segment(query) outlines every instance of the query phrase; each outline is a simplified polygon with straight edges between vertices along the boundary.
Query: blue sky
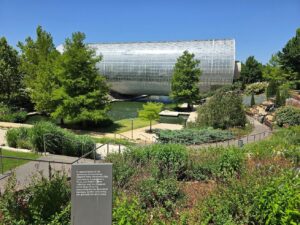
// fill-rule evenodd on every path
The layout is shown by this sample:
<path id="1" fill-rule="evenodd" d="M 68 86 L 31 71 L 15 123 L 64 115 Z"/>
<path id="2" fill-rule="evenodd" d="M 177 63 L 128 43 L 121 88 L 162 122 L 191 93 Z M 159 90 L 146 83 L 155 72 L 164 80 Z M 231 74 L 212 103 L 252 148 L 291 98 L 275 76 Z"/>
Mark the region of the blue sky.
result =
<path id="1" fill-rule="evenodd" d="M 200 0 L 196 1 L 188 0 L 118 0 L 103 1 L 89 0 L 50 0 L 46 1 L 38 0 L 0 0 L 0 36 L 5 36 L 14 47 L 18 41 L 24 41 L 27 36 L 35 36 L 35 28 L 40 25 L 52 34 L 56 45 L 63 43 L 65 38 L 70 36 L 74 31 L 83 31 L 87 37 L 86 42 L 118 42 L 183 40 L 235 38 L 236 42 L 236 58 L 243 61 L 250 55 L 254 55 L 259 61 L 266 63 L 272 54 L 280 50 L 291 37 L 295 35 L 295 30 L 300 27 L 300 0 Z"/>

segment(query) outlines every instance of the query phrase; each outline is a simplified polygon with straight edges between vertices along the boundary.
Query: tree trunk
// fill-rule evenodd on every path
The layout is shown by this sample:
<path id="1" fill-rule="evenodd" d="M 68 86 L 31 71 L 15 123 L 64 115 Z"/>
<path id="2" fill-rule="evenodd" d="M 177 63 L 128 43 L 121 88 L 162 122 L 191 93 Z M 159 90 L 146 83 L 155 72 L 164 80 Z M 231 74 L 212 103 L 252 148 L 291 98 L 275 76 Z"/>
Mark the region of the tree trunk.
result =
<path id="1" fill-rule="evenodd" d="M 150 119 L 150 133 L 152 133 L 152 121 Z"/>

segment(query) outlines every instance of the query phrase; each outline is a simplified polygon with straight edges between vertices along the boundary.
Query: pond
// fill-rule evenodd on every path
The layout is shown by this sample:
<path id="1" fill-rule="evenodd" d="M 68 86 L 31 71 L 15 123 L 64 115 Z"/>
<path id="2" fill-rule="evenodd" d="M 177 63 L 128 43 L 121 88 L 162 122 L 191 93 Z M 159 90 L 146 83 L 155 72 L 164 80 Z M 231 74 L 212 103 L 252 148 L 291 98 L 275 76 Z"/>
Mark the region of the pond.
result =
<path id="1" fill-rule="evenodd" d="M 145 101 L 141 102 L 142 101 L 123 101 L 121 102 L 112 102 L 111 105 L 111 109 L 108 113 L 109 117 L 114 121 L 116 121 L 124 119 L 134 118 L 138 117 L 138 111 L 142 109 L 143 108 L 143 104 L 145 104 Z M 160 118 L 159 122 L 164 123 L 180 124 L 184 124 L 187 118 L 187 116 L 179 115 L 178 117 L 162 116 Z"/>

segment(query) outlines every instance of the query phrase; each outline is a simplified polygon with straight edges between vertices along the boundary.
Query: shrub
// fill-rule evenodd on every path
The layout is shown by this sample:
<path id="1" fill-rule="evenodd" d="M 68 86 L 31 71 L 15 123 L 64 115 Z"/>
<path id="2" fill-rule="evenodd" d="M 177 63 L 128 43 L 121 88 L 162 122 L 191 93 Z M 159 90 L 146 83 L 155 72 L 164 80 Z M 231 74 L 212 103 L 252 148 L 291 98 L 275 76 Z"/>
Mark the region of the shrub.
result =
<path id="1" fill-rule="evenodd" d="M 268 99 L 276 95 L 276 94 L 278 87 L 278 83 L 277 85 L 276 81 L 272 80 L 269 82 L 269 84 L 266 89 L 266 98 Z"/>
<path id="2" fill-rule="evenodd" d="M 147 224 L 147 219 L 146 221 L 147 216 L 146 212 L 142 209 L 137 199 L 135 199 L 137 198 L 129 199 L 124 196 L 120 196 L 122 197 L 117 197 L 114 202 L 113 213 L 113 224 L 118 225 L 140 224 Z"/>
<path id="3" fill-rule="evenodd" d="M 183 197 L 183 193 L 181 192 L 178 184 L 176 180 L 174 179 L 170 179 L 160 180 L 158 181 L 152 178 L 151 178 L 144 180 L 140 183 L 139 188 L 139 195 L 141 203 L 143 208 L 147 208 L 161 207 L 165 208 L 168 212 L 172 212 L 176 206 L 175 203 Z"/>
<path id="4" fill-rule="evenodd" d="M 12 122 L 21 123 L 25 122 L 27 116 L 27 112 L 23 111 L 16 111 L 11 108 L 10 107 L 0 103 L 0 121 L 7 122 Z"/>
<path id="5" fill-rule="evenodd" d="M 276 121 L 279 126 L 287 125 L 291 126 L 300 125 L 300 109 L 290 106 L 285 106 L 287 107 L 282 107 L 277 110 L 276 113 Z"/>
<path id="6" fill-rule="evenodd" d="M 12 225 L 15 224 L 46 224 L 51 223 L 54 219 L 59 220 L 58 216 L 61 215 L 65 208 L 69 205 L 71 192 L 69 184 L 65 175 L 54 174 L 51 180 L 42 178 L 41 180 L 35 180 L 30 184 L 31 185 L 20 192 L 15 190 L 16 181 L 15 176 L 11 177 L 5 189 L 5 193 L 1 196 L 0 207 L 4 224 Z M 63 217 L 69 220 L 68 216 Z M 60 223 L 64 225 L 68 223 Z M 68 215 L 67 211 L 64 214 Z"/>
<path id="7" fill-rule="evenodd" d="M 152 175 L 157 178 L 160 179 L 169 178 L 171 177 L 177 179 L 181 179 L 185 176 L 185 172 L 187 164 L 188 154 L 186 148 L 182 146 L 173 144 L 168 144 L 166 145 L 160 144 L 156 145 L 152 145 L 148 151 L 149 151 L 152 163 Z"/>
<path id="8" fill-rule="evenodd" d="M 254 198 L 254 204 L 253 211 L 251 215 L 252 224 L 298 224 L 300 220 L 300 215 L 299 211 L 300 205 L 300 180 L 297 174 L 289 171 L 279 177 L 274 179 L 263 188 Z"/>
<path id="9" fill-rule="evenodd" d="M 21 147 L 32 148 L 37 151 L 42 152 L 44 151 L 44 146 L 46 151 L 56 154 L 62 154 L 72 156 L 80 156 L 84 154 L 93 150 L 95 145 L 93 139 L 88 136 L 76 135 L 63 129 L 58 127 L 50 122 L 38 122 L 31 128 L 18 128 L 10 129 L 7 133 L 6 138 L 9 146 L 14 147 Z"/>
<path id="10" fill-rule="evenodd" d="M 19 128 L 15 128 L 9 129 L 6 133 L 6 140 L 8 144 L 8 146 L 16 148 L 18 147 L 19 148 L 31 149 L 32 147 L 30 140 L 31 141 L 31 128 L 21 127 Z"/>
<path id="11" fill-rule="evenodd" d="M 197 126 L 202 127 L 209 127 L 225 129 L 230 127 L 241 126 L 245 126 L 246 121 L 246 117 L 245 112 L 243 108 L 242 101 L 242 97 L 238 93 L 233 91 L 229 92 L 224 92 L 218 91 L 215 95 L 210 98 L 203 106 L 199 107 L 198 112 L 198 116 L 196 122 Z"/>
<path id="12" fill-rule="evenodd" d="M 260 94 L 264 92 L 268 86 L 268 83 L 266 82 L 255 82 L 257 83 L 253 83 L 246 86 L 245 91 L 246 94 L 249 95 L 253 93 L 254 94 Z"/>
<path id="13" fill-rule="evenodd" d="M 234 137 L 232 133 L 233 132 L 209 128 L 207 129 L 194 129 L 172 130 L 157 130 L 153 131 L 157 134 L 158 138 L 158 141 L 162 143 L 180 143 L 189 145 L 194 144 L 199 144 L 215 142 L 228 140 L 233 138 Z"/>
<path id="14" fill-rule="evenodd" d="M 192 180 L 201 180 L 216 179 L 224 181 L 241 174 L 243 172 L 245 159 L 244 153 L 240 149 L 233 147 L 229 148 L 215 148 L 201 149 L 200 151 L 190 155 L 190 161 L 188 165 L 187 174 L 187 179 Z"/>
<path id="15" fill-rule="evenodd" d="M 106 163 L 107 162 L 113 163 L 113 182 L 115 187 L 120 188 L 126 188 L 128 184 L 130 179 L 134 174 L 136 171 L 135 167 L 134 167 L 131 165 L 123 154 L 109 154 L 105 159 Z"/>

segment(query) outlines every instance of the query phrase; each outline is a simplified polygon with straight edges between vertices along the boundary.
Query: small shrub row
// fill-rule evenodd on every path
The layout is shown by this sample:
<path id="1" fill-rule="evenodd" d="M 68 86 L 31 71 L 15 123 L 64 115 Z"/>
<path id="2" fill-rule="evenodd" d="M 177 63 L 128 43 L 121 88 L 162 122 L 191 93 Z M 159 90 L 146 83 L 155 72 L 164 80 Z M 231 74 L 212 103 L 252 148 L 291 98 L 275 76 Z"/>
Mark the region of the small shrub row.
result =
<path id="1" fill-rule="evenodd" d="M 0 103 L 0 121 L 6 122 L 10 122 L 21 123 L 25 122 L 25 121 L 27 117 L 27 112 L 23 111 L 16 111 L 5 105 Z"/>
<path id="2" fill-rule="evenodd" d="M 158 137 L 158 141 L 161 143 L 180 143 L 189 145 L 194 144 L 199 144 L 215 142 L 228 140 L 233 138 L 234 136 L 231 131 L 221 130 L 209 128 L 207 129 L 194 129 L 172 130 L 155 130 L 155 134 L 156 133 Z"/>
<path id="3" fill-rule="evenodd" d="M 245 94 L 249 95 L 254 94 L 260 94 L 264 92 L 265 92 L 265 91 L 268 86 L 268 82 L 255 82 L 257 83 L 253 83 L 246 86 L 245 90 Z"/>
<path id="4" fill-rule="evenodd" d="M 8 130 L 6 134 L 6 138 L 7 142 L 10 147 L 15 147 L 33 149 L 36 151 L 42 152 L 45 150 L 52 153 L 56 154 L 60 154 L 72 156 L 79 156 L 90 151 L 94 148 L 95 143 L 92 138 L 87 136 L 77 135 L 58 127 L 50 122 L 40 122 L 35 124 L 32 128 L 15 128 Z"/>

